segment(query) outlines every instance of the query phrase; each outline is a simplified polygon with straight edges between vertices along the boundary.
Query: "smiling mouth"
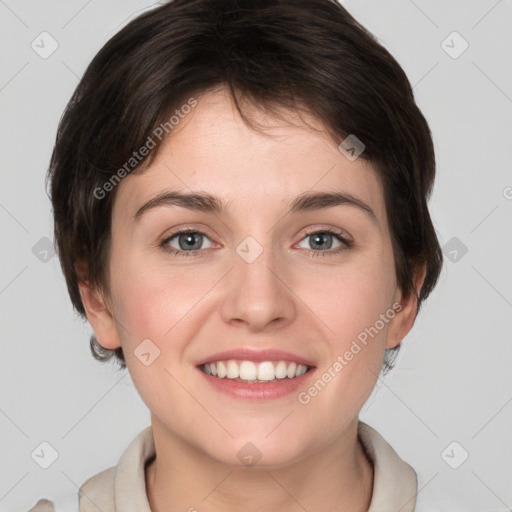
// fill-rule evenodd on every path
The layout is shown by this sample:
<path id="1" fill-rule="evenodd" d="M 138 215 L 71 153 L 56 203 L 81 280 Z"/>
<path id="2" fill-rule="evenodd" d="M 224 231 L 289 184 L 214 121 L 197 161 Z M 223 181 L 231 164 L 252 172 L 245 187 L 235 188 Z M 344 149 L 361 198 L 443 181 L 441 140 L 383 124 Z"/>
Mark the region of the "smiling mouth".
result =
<path id="1" fill-rule="evenodd" d="M 302 376 L 312 369 L 309 366 L 289 361 L 263 361 L 258 363 L 248 360 L 227 360 L 223 361 L 218 361 L 202 364 L 199 368 L 206 374 L 217 378 L 233 380 L 240 382 L 263 383 L 275 382 L 276 380 L 291 379 L 297 378 Z"/>

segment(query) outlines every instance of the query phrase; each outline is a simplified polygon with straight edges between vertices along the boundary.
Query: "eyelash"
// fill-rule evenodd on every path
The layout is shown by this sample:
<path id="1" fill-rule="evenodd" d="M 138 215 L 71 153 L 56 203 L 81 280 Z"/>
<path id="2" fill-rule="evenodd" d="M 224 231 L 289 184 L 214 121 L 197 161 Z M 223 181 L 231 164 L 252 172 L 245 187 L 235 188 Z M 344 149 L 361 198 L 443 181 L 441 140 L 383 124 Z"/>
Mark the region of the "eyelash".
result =
<path id="1" fill-rule="evenodd" d="M 353 242 L 344 237 L 342 232 L 331 229 L 318 229 L 309 231 L 305 234 L 301 241 L 309 236 L 320 233 L 324 233 L 332 235 L 343 245 L 338 248 L 333 250 L 323 250 L 325 251 L 310 249 L 304 249 L 313 253 L 313 257 L 336 255 L 343 251 L 352 248 Z M 206 234 L 198 230 L 192 229 L 186 229 L 184 230 L 178 231 L 167 237 L 160 243 L 160 247 L 166 252 L 176 256 L 191 257 L 200 257 L 204 256 L 204 250 L 200 249 L 189 251 L 178 250 L 167 245 L 172 239 L 183 234 L 191 233 L 203 235 L 209 238 Z"/>

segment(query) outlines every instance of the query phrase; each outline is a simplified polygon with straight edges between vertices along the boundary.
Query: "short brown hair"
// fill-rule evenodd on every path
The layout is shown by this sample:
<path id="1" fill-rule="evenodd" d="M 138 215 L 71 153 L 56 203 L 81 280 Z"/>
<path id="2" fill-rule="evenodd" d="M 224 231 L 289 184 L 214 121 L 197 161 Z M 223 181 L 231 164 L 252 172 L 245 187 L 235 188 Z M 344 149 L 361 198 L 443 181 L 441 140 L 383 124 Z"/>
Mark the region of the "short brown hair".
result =
<path id="1" fill-rule="evenodd" d="M 134 19 L 105 44 L 89 65 L 67 106 L 59 126 L 48 174 L 55 226 L 55 242 L 73 306 L 84 318 L 85 314 L 78 287 L 79 280 L 84 279 L 108 294 L 108 268 L 111 234 L 111 220 L 116 188 L 99 200 L 96 192 L 124 166 L 135 150 L 143 146 L 156 128 L 166 122 L 173 111 L 194 95 L 199 95 L 218 86 L 228 86 L 242 119 L 250 124 L 239 104 L 239 98 L 246 98 L 260 108 L 274 112 L 281 108 L 299 110 L 301 105 L 321 121 L 336 144 L 352 133 L 365 144 L 361 157 L 372 163 L 383 185 L 393 247 L 398 285 L 405 295 L 415 293 L 419 307 L 435 286 L 442 266 L 442 254 L 429 213 L 427 202 L 432 190 L 435 172 L 435 157 L 431 135 L 427 122 L 415 102 L 412 88 L 403 70 L 390 53 L 335 0 L 174 0 Z M 92 334 L 90 343 L 93 356 L 103 361 L 115 356 L 122 369 L 126 366 L 122 348 L 104 350 Z M 413 278 L 423 265 L 427 270 L 421 293 L 416 294 Z M 139 174 L 156 155 L 161 142 L 157 139 L 155 148 L 133 170 Z M 79 277 L 76 267 L 77 262 L 85 263 L 88 275 Z M 386 352 L 384 366 L 390 368 L 394 350 Z"/>

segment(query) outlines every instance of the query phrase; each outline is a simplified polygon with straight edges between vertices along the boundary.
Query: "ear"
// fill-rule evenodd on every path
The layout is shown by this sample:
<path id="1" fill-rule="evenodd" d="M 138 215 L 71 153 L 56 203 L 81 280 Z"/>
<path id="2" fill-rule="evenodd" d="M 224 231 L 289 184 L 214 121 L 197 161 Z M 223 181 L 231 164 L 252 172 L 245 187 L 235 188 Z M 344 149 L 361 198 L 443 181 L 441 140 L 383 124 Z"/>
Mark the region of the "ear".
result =
<path id="1" fill-rule="evenodd" d="M 109 308 L 106 300 L 101 293 L 86 280 L 87 279 L 79 278 L 79 291 L 86 313 L 87 318 L 93 330 L 98 342 L 103 348 L 112 350 L 121 346 L 121 342 L 119 336 L 115 319 Z M 84 276 L 83 272 L 77 270 L 77 274 Z"/>
<path id="2" fill-rule="evenodd" d="M 391 320 L 388 327 L 386 348 L 389 349 L 397 347 L 409 332 L 413 326 L 418 310 L 418 303 L 416 295 L 420 293 L 426 274 L 426 266 L 422 265 L 416 272 L 414 282 L 416 293 L 410 292 L 408 297 L 404 297 L 402 292 L 397 286 L 393 304 L 400 304 L 400 308 L 393 306 L 396 313 L 395 317 Z"/>

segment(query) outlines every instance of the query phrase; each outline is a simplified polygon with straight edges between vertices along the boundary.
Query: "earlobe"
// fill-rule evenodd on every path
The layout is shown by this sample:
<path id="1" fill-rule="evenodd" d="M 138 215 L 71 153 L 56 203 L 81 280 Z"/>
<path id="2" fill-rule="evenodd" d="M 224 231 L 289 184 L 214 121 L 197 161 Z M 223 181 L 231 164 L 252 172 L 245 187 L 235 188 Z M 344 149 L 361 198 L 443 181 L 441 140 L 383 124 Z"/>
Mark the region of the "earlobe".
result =
<path id="1" fill-rule="evenodd" d="M 83 280 L 78 283 L 81 298 L 86 314 L 88 320 L 93 330 L 98 342 L 103 348 L 112 350 L 121 346 L 116 324 L 115 319 L 113 315 L 107 306 L 106 301 L 102 295 L 98 290 L 91 286 L 89 282 Z"/>
<path id="2" fill-rule="evenodd" d="M 415 280 L 415 286 L 416 294 L 412 290 L 408 295 L 404 297 L 401 291 L 397 288 L 394 305 L 399 303 L 400 307 L 394 308 L 397 312 L 394 318 L 390 323 L 388 328 L 386 348 L 389 349 L 397 347 L 411 330 L 414 324 L 418 310 L 418 300 L 417 296 L 420 292 L 426 275 L 426 267 L 422 266 L 417 273 Z"/>

